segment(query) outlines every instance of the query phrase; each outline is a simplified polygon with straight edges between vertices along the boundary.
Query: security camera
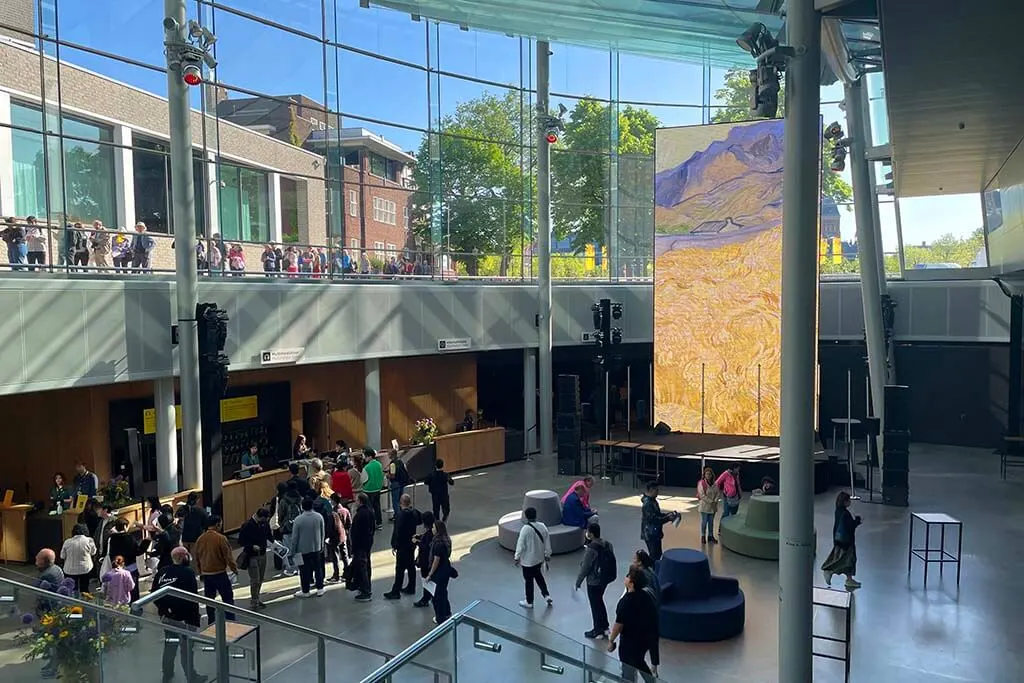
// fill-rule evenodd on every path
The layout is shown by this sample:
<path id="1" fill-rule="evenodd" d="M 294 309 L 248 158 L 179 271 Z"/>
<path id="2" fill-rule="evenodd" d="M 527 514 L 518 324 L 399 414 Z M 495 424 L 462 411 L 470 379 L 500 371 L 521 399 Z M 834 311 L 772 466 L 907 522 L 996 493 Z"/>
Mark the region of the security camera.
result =
<path id="1" fill-rule="evenodd" d="M 170 31 L 176 30 L 179 26 L 177 22 L 174 18 L 170 17 L 166 17 L 163 21 L 163 26 L 165 30 Z"/>

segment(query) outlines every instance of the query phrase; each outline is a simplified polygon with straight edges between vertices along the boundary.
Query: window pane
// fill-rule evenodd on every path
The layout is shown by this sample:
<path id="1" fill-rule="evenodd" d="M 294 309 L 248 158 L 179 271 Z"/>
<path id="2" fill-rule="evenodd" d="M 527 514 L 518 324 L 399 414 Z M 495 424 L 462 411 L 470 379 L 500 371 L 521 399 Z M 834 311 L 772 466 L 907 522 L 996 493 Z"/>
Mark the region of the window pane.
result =
<path id="1" fill-rule="evenodd" d="M 235 240 L 240 239 L 242 222 L 241 213 L 241 204 L 239 182 L 239 169 L 234 166 L 222 163 L 219 168 L 219 176 L 220 184 L 218 204 L 220 216 L 219 227 L 219 233 L 224 240 Z"/>
<path id="2" fill-rule="evenodd" d="M 41 217 L 46 216 L 46 180 L 43 156 L 43 140 L 41 135 L 17 130 L 12 130 L 13 176 L 15 208 L 16 215 L 23 218 L 30 215 Z"/>
<path id="3" fill-rule="evenodd" d="M 667 60 L 632 54 L 619 54 L 619 98 L 623 101 L 646 103 L 658 103 L 702 105 L 702 89 L 703 67 L 699 64 Z M 698 124 L 700 118 L 698 109 Z"/>
<path id="4" fill-rule="evenodd" d="M 448 72 L 515 86 L 519 86 L 521 82 L 521 49 L 529 50 L 530 46 L 526 40 L 515 37 L 475 30 L 465 31 L 452 24 L 439 24 L 436 33 L 438 44 L 440 70 Z"/>
<path id="5" fill-rule="evenodd" d="M 266 173 L 246 168 L 240 168 L 240 179 L 242 210 L 242 225 L 240 239 L 244 241 L 255 242 L 262 242 L 269 239 L 270 231 L 268 178 Z"/>
<path id="6" fill-rule="evenodd" d="M 373 53 L 383 55 L 419 65 L 426 65 L 426 21 L 413 21 L 409 14 L 376 8 L 360 8 L 357 0 L 328 0 L 337 8 L 328 12 L 328 39 Z"/>
<path id="7" fill-rule="evenodd" d="M 167 234 L 171 232 L 170 223 L 170 193 L 168 183 L 169 173 L 168 169 L 169 161 L 168 151 L 162 144 L 135 137 L 133 141 L 133 169 L 135 212 L 135 220 L 145 222 L 148 231 Z"/>
<path id="8" fill-rule="evenodd" d="M 282 240 L 286 242 L 299 242 L 300 207 L 306 207 L 306 200 L 299 195 L 305 193 L 305 182 L 294 178 L 282 177 L 280 181 L 281 187 Z"/>

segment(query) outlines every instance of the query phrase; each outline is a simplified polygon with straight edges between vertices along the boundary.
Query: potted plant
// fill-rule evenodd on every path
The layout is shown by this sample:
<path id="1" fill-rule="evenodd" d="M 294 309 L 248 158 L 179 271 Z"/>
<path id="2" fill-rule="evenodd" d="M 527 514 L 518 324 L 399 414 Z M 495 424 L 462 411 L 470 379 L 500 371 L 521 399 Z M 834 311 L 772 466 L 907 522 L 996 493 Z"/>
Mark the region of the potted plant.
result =
<path id="1" fill-rule="evenodd" d="M 123 476 L 118 476 L 102 484 L 97 492 L 98 496 L 102 498 L 103 503 L 108 504 L 114 509 L 116 509 L 128 506 L 136 502 L 131 498 L 129 483 Z"/>
<path id="2" fill-rule="evenodd" d="M 26 628 L 15 636 L 15 644 L 28 648 L 24 658 L 29 661 L 40 660 L 46 662 L 46 668 L 54 668 L 62 680 L 71 683 L 95 683 L 100 681 L 101 654 L 126 645 L 127 638 L 122 631 L 123 623 L 117 618 L 97 619 L 96 615 L 85 613 L 79 605 L 66 605 L 40 600 L 39 607 L 39 616 L 29 613 L 24 614 L 21 619 Z M 63 595 L 70 595 L 74 589 L 74 581 L 67 579 L 60 587 L 45 585 L 41 586 Z M 83 593 L 82 600 L 91 600 L 91 596 Z"/>
<path id="3" fill-rule="evenodd" d="M 414 432 L 411 440 L 413 444 L 431 444 L 438 435 L 439 431 L 436 424 L 433 419 L 429 418 L 423 418 L 417 421 L 414 426 Z"/>

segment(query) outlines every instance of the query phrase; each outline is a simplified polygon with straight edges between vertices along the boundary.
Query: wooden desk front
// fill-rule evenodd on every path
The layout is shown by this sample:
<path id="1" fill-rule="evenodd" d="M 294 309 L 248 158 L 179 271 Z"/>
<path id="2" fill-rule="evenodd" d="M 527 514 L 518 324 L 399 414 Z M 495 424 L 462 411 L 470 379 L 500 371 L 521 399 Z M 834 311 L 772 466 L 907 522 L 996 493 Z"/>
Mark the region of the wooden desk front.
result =
<path id="1" fill-rule="evenodd" d="M 225 481 L 222 488 L 223 528 L 225 532 L 236 531 L 262 505 L 270 500 L 276 495 L 278 483 L 290 479 L 290 472 L 286 469 L 279 469 L 260 473 L 246 479 Z"/>
<path id="2" fill-rule="evenodd" d="M 441 436 L 435 439 L 436 457 L 445 461 L 445 470 L 451 473 L 473 469 L 505 462 L 505 428 L 496 427 Z"/>
<path id="3" fill-rule="evenodd" d="M 27 545 L 27 526 L 26 521 L 28 513 L 33 510 L 33 505 L 23 504 L 0 509 L 0 560 L 7 562 L 27 563 L 29 559 Z"/>

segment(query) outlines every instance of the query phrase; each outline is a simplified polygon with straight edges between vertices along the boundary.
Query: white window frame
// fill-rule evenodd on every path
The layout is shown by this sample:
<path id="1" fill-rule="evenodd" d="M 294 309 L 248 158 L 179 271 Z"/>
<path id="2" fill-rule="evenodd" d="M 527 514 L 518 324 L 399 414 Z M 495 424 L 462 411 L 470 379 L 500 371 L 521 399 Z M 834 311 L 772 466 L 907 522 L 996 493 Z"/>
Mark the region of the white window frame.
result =
<path id="1" fill-rule="evenodd" d="M 396 245 L 392 243 L 387 243 L 386 248 L 389 261 L 393 257 L 397 257 L 397 249 Z"/>
<path id="2" fill-rule="evenodd" d="M 309 119 L 311 125 L 314 129 L 318 128 L 319 124 L 319 122 L 317 118 L 310 116 Z"/>
<path id="3" fill-rule="evenodd" d="M 359 213 L 358 195 L 356 190 L 349 190 L 348 195 L 348 214 L 352 217 L 358 217 Z"/>
<path id="4" fill-rule="evenodd" d="M 357 238 L 351 238 L 350 241 L 350 248 L 354 249 L 358 249 L 359 247 L 359 239 Z"/>
<path id="5" fill-rule="evenodd" d="M 375 257 L 379 260 L 385 260 L 384 251 L 385 243 L 380 241 L 373 241 L 373 249 Z"/>
<path id="6" fill-rule="evenodd" d="M 378 222 L 384 223 L 390 225 L 397 225 L 397 205 L 395 202 L 382 197 L 375 197 L 373 199 L 373 219 Z"/>
<path id="7" fill-rule="evenodd" d="M 410 223 L 410 210 L 408 205 L 404 205 L 404 227 L 408 230 Z"/>

